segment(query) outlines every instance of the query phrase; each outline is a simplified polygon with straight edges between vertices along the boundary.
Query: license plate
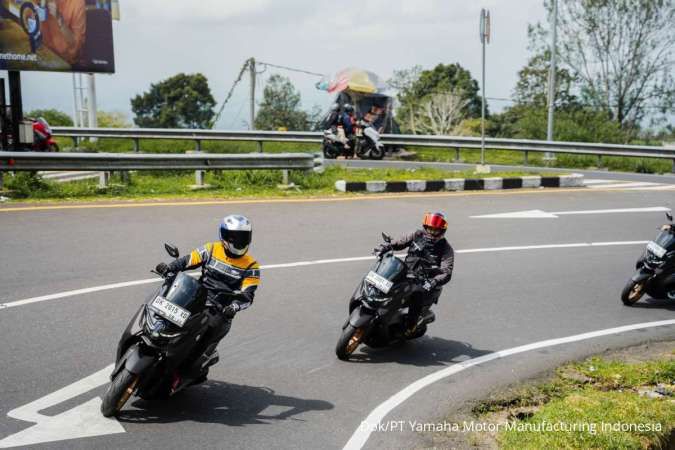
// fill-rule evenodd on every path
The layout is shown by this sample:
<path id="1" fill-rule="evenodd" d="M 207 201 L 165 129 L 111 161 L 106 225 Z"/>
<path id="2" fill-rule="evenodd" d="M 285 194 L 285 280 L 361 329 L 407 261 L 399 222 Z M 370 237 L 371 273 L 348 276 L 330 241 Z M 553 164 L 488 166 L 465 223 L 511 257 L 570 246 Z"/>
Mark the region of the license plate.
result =
<path id="1" fill-rule="evenodd" d="M 661 258 L 666 254 L 667 250 L 656 243 L 652 241 L 650 241 L 647 245 L 647 249 L 659 258 Z"/>
<path id="2" fill-rule="evenodd" d="M 367 282 L 386 294 L 388 293 L 393 285 L 393 283 L 385 278 L 374 272 L 370 271 L 365 278 Z"/>
<path id="3" fill-rule="evenodd" d="M 174 304 L 162 297 L 156 297 L 151 304 L 151 307 L 159 313 L 163 317 L 181 328 L 190 316 L 190 312 Z"/>

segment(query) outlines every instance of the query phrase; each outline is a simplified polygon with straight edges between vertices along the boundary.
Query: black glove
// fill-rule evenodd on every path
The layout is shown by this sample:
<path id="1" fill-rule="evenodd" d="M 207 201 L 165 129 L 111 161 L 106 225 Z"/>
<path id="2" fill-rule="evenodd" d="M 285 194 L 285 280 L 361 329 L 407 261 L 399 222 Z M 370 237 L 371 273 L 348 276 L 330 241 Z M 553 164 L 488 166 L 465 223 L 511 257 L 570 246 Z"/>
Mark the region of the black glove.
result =
<path id="1" fill-rule="evenodd" d="M 164 262 L 160 262 L 156 267 L 155 269 L 156 271 L 157 272 L 163 276 L 167 276 L 166 275 L 170 270 L 169 265 Z"/>
<path id="2" fill-rule="evenodd" d="M 422 287 L 425 291 L 429 292 L 435 289 L 437 285 L 437 281 L 433 279 L 429 280 L 428 280 L 423 283 Z"/>
<path id="3" fill-rule="evenodd" d="M 222 309 L 222 313 L 225 318 L 231 319 L 235 316 L 238 309 L 236 305 L 232 304 L 227 306 Z"/>
<path id="4" fill-rule="evenodd" d="M 373 253 L 380 257 L 385 253 L 391 250 L 392 250 L 392 246 L 388 243 L 384 243 L 377 247 L 373 250 Z"/>

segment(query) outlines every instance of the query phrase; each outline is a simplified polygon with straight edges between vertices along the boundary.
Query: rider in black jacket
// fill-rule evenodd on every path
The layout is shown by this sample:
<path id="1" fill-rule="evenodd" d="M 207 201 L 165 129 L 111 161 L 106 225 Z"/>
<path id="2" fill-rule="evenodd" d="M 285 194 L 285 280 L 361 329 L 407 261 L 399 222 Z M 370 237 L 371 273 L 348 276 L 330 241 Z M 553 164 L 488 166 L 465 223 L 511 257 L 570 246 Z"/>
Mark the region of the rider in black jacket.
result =
<path id="1" fill-rule="evenodd" d="M 398 240 L 383 244 L 375 250 L 380 253 L 392 250 L 400 250 L 408 247 L 408 254 L 405 262 L 412 265 L 417 259 L 421 259 L 421 266 L 426 268 L 430 278 L 421 285 L 419 289 L 415 290 L 410 299 L 406 335 L 413 335 L 418 327 L 424 320 L 427 314 L 434 314 L 429 311 L 432 305 L 437 302 L 442 290 L 442 286 L 451 280 L 454 263 L 454 250 L 444 237 L 448 224 L 444 214 L 440 212 L 425 213 L 423 221 L 423 228 L 412 233 L 404 235 Z"/>

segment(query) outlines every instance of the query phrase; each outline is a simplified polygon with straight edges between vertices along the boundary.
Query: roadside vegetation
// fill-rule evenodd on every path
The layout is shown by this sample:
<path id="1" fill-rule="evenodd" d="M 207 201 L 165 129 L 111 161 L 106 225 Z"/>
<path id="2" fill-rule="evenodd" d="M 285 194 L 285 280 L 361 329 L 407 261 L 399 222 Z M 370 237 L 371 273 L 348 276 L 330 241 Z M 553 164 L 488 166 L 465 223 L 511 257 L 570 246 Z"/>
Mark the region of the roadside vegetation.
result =
<path id="1" fill-rule="evenodd" d="M 544 382 L 526 385 L 502 392 L 480 402 L 472 407 L 468 420 L 492 425 L 491 431 L 461 436 L 469 445 L 508 449 L 541 448 L 589 448 L 652 449 L 673 448 L 675 433 L 675 353 L 671 344 L 660 346 L 663 350 L 647 356 L 634 351 L 615 357 L 593 357 L 584 361 L 564 365 L 556 370 L 555 376 Z M 454 439 L 449 435 L 435 437 L 438 443 Z M 461 446 L 455 439 L 454 444 Z"/>
<path id="2" fill-rule="evenodd" d="M 98 188 L 98 179 L 93 179 L 62 183 L 46 180 L 34 173 L 20 172 L 15 175 L 5 175 L 6 191 L 0 193 L 15 200 L 57 200 L 129 199 L 158 198 L 267 198 L 271 197 L 345 195 L 335 193 L 335 182 L 339 180 L 357 181 L 378 180 L 388 181 L 397 180 L 427 180 L 451 178 L 480 178 L 488 176 L 510 176 L 531 175 L 533 173 L 509 172 L 486 174 L 476 174 L 471 171 L 445 171 L 431 168 L 404 170 L 398 169 L 350 169 L 334 166 L 330 166 L 322 173 L 295 171 L 289 172 L 289 181 L 293 185 L 285 189 L 278 188 L 282 181 L 282 174 L 281 170 L 229 171 L 210 171 L 205 173 L 205 182 L 209 187 L 197 190 L 192 189 L 195 182 L 194 171 L 149 171 L 131 173 L 128 182 L 118 172 L 112 175 L 108 188 Z M 542 172 L 541 175 L 555 175 L 551 172 Z"/>

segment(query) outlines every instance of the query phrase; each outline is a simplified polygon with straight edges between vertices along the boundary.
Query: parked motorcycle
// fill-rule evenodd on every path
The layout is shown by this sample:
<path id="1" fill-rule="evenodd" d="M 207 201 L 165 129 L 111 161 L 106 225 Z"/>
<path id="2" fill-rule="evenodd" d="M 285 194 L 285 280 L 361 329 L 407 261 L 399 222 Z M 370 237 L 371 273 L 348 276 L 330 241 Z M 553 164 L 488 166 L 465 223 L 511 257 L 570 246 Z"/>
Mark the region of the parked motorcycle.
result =
<path id="1" fill-rule="evenodd" d="M 339 156 L 350 157 L 356 156 L 362 159 L 368 159 L 381 160 L 385 154 L 385 149 L 380 139 L 380 135 L 370 123 L 363 120 L 358 120 L 354 127 L 354 134 L 353 139 L 348 140 L 345 136 L 341 126 L 331 128 L 324 131 L 323 148 L 324 157 L 330 159 L 334 159 Z"/>
<path id="2" fill-rule="evenodd" d="M 621 299 L 626 306 L 633 306 L 645 293 L 654 298 L 667 298 L 675 301 L 675 225 L 671 214 L 665 213 L 670 224 L 663 227 L 655 240 L 648 243 L 645 251 L 636 264 L 636 272 L 622 290 Z"/>
<path id="3" fill-rule="evenodd" d="M 414 335 L 409 337 L 405 336 L 409 299 L 429 277 L 428 273 L 438 268 L 422 256 L 421 248 L 418 256 L 407 262 L 394 255 L 393 249 L 380 255 L 377 260 L 358 286 L 349 303 L 349 317 L 342 327 L 342 333 L 336 345 L 336 354 L 339 359 L 346 360 L 362 343 L 374 348 L 392 345 L 423 336 L 427 330 L 427 325 L 435 320 L 434 312 L 428 311 L 422 319 L 422 323 L 417 328 Z M 384 242 L 391 242 L 391 238 L 383 233 Z M 426 267 L 421 263 L 427 263 Z"/>
<path id="4" fill-rule="evenodd" d="M 332 127 L 324 131 L 324 137 L 322 146 L 324 157 L 328 159 L 334 159 L 339 156 L 348 157 L 354 157 L 354 152 L 347 138 L 346 137 L 342 126 L 338 126 L 336 127 Z"/>
<path id="5" fill-rule="evenodd" d="M 107 418 L 118 413 L 133 394 L 146 399 L 170 396 L 202 379 L 207 369 L 218 362 L 217 352 L 210 356 L 193 354 L 213 320 L 222 320 L 222 306 L 207 301 L 205 289 L 199 280 L 181 272 L 176 275 L 168 273 L 161 287 L 143 304 L 132 318 L 119 341 L 115 367 L 111 375 L 111 382 L 103 397 L 101 412 Z M 180 251 L 175 247 L 165 243 L 165 250 L 174 258 L 178 258 Z M 237 291 L 230 294 L 235 296 Z"/>
<path id="6" fill-rule="evenodd" d="M 33 131 L 34 137 L 32 151 L 59 152 L 59 147 L 55 140 L 54 141 L 52 130 L 46 119 L 41 117 L 33 120 Z"/>
<path id="7" fill-rule="evenodd" d="M 356 156 L 362 159 L 366 159 L 381 160 L 385 154 L 385 148 L 381 141 L 379 132 L 368 122 L 360 119 L 355 126 L 355 149 L 354 149 Z"/>

